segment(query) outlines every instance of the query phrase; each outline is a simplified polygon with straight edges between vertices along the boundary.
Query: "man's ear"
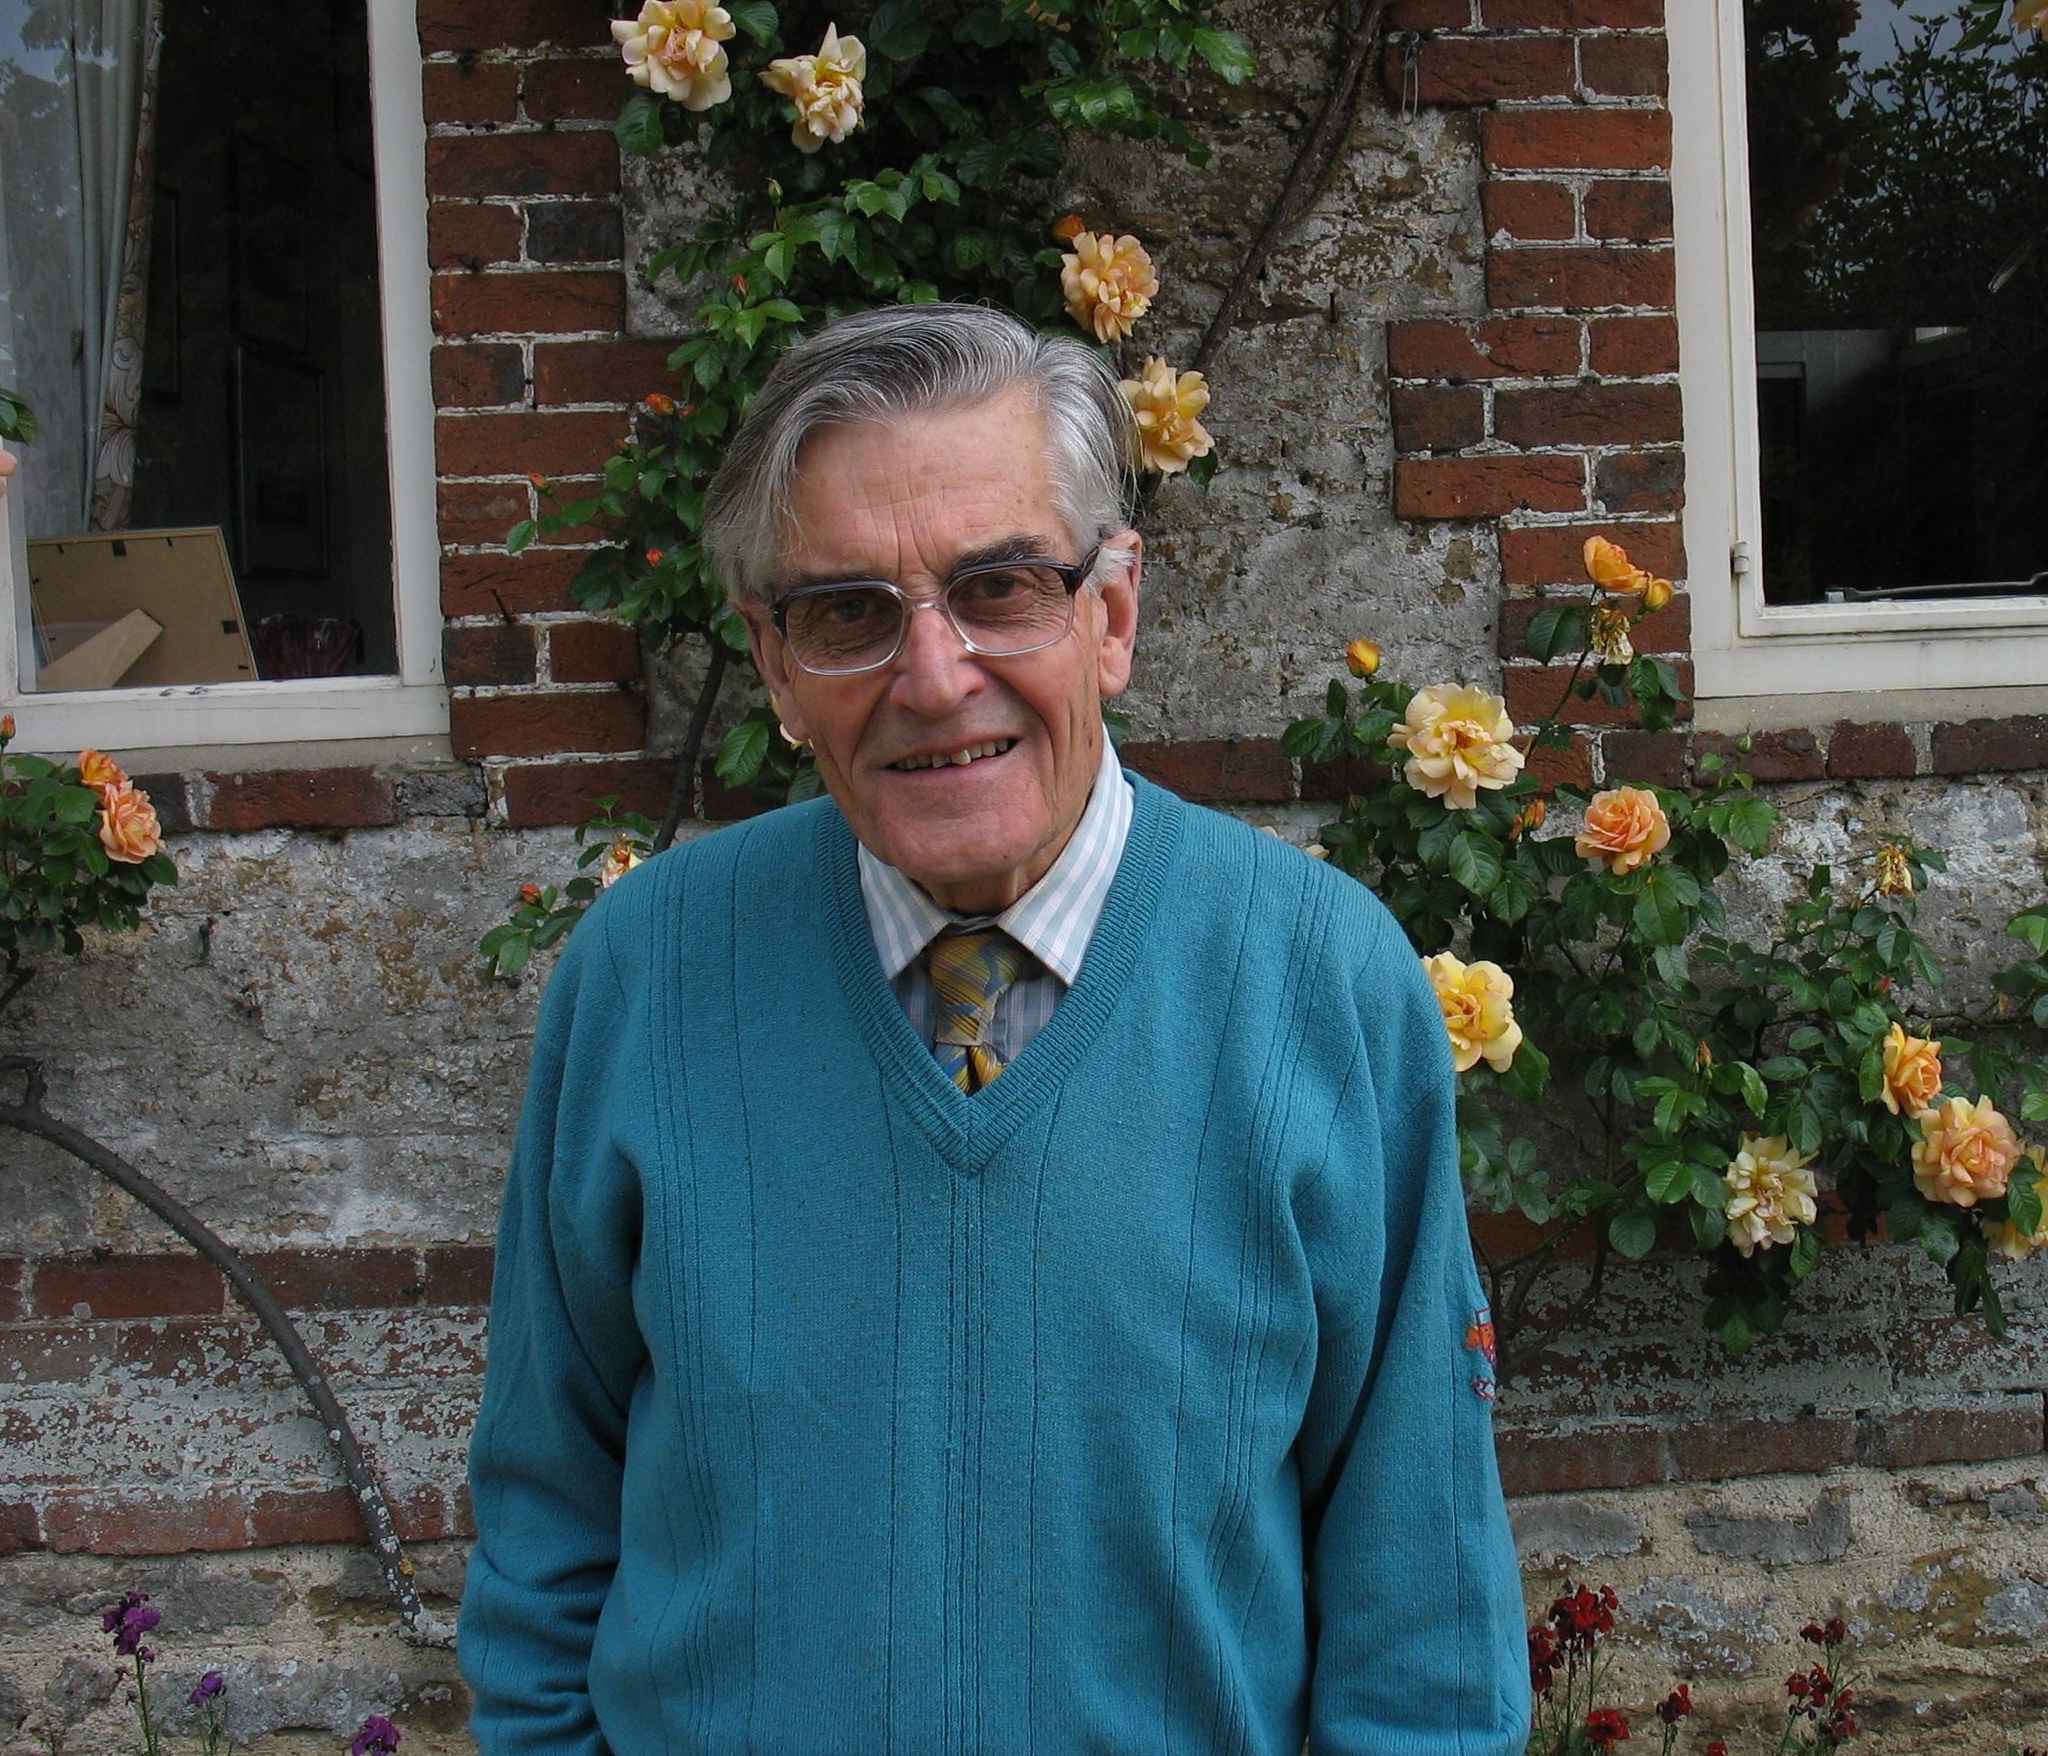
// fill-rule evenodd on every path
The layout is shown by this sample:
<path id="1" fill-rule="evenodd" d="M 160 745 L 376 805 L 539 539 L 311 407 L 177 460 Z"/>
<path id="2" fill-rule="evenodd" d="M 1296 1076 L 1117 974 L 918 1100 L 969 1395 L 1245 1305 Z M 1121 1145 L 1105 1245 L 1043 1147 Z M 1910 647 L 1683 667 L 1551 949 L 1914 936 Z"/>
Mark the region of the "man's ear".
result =
<path id="1" fill-rule="evenodd" d="M 807 737 L 791 683 L 792 669 L 788 662 L 783 642 L 766 607 L 747 600 L 737 606 L 747 629 L 749 648 L 754 664 L 766 685 L 784 730 L 799 742 Z"/>
<path id="2" fill-rule="evenodd" d="M 1122 694 L 1128 683 L 1132 667 L 1139 615 L 1142 539 L 1135 530 L 1127 530 L 1106 540 L 1104 547 L 1127 552 L 1129 558 L 1103 579 L 1098 588 L 1103 606 L 1104 624 L 1096 655 L 1098 692 L 1103 700 Z"/>

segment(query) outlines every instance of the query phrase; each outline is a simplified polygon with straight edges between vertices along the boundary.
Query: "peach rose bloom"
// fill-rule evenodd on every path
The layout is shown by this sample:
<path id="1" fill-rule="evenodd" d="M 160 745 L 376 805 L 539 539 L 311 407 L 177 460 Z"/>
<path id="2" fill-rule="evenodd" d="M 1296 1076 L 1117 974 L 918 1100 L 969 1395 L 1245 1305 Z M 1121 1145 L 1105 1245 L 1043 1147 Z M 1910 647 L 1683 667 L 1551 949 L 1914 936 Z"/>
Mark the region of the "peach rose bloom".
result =
<path id="1" fill-rule="evenodd" d="M 1069 316 L 1103 344 L 1113 344 L 1129 334 L 1138 319 L 1147 312 L 1160 287 L 1152 259 L 1135 236 L 1082 231 L 1073 241 L 1073 251 L 1062 256 L 1061 286 Z"/>
<path id="2" fill-rule="evenodd" d="M 1198 418 L 1208 405 L 1209 395 L 1203 373 L 1191 371 L 1176 374 L 1164 358 L 1147 357 L 1140 378 L 1121 380 L 1121 389 L 1133 412 L 1143 466 L 1167 475 L 1184 470 L 1193 458 L 1210 455 L 1214 442 Z"/>
<path id="3" fill-rule="evenodd" d="M 103 789 L 99 838 L 110 859 L 130 864 L 138 864 L 157 852 L 162 845 L 158 818 L 146 794 L 124 779 L 120 784 Z"/>
<path id="4" fill-rule="evenodd" d="M 1915 1115 L 1928 1108 L 1939 1094 L 1943 1077 L 1939 1041 L 1907 1036 L 1901 1024 L 1893 1023 L 1884 1044 L 1884 1084 L 1879 1099 L 1893 1115 Z"/>
<path id="5" fill-rule="evenodd" d="M 1606 864 L 1611 872 L 1620 876 L 1646 863 L 1670 842 L 1669 823 L 1653 792 L 1642 788 L 1625 787 L 1596 793 L 1587 809 L 1585 827 L 1575 838 L 1575 851 L 1593 865 Z"/>
<path id="6" fill-rule="evenodd" d="M 1422 959 L 1442 1010 L 1457 1072 L 1467 1071 L 1483 1057 L 1496 1072 L 1507 1070 L 1524 1036 L 1512 1012 L 1513 980 L 1495 963 L 1479 960 L 1468 965 L 1447 951 Z"/>
<path id="7" fill-rule="evenodd" d="M 1446 684 L 1423 689 L 1412 697 L 1402 723 L 1389 733 L 1389 745 L 1409 752 L 1404 772 L 1407 783 L 1430 798 L 1441 798 L 1449 809 L 1474 810 L 1479 789 L 1497 790 L 1513 783 L 1524 763 L 1523 753 L 1512 744 L 1514 727 L 1501 698 L 1472 687 Z"/>
<path id="8" fill-rule="evenodd" d="M 124 772 L 112 759 L 96 749 L 87 749 L 80 752 L 77 763 L 80 775 L 80 784 L 100 789 L 119 786 L 127 782 L 128 778 Z"/>
<path id="9" fill-rule="evenodd" d="M 838 36 L 834 25 L 828 23 L 822 46 L 815 55 L 774 60 L 759 76 L 764 85 L 790 99 L 796 111 L 792 135 L 793 143 L 806 154 L 817 152 L 828 141 L 837 145 L 860 124 L 864 104 L 865 50 L 859 38 Z"/>
<path id="10" fill-rule="evenodd" d="M 611 30 L 633 82 L 694 111 L 703 111 L 731 97 L 728 59 L 722 43 L 734 36 L 736 27 L 726 10 L 705 0 L 645 0 L 635 20 L 613 20 Z"/>
<path id="11" fill-rule="evenodd" d="M 1792 1150 L 1785 1137 L 1740 1137 L 1738 1153 L 1724 1173 L 1728 1235 L 1740 1254 L 1748 1258 L 1756 1248 L 1792 1244 L 1799 1225 L 1809 1225 L 1817 1218 L 1816 1183 L 1808 1166 L 1811 1157 Z"/>
<path id="12" fill-rule="evenodd" d="M 2008 1120 L 1982 1095 L 1973 1104 L 1958 1097 L 1916 1115 L 1923 1136 L 1912 1147 L 1915 1187 L 1926 1200 L 1966 1207 L 2004 1195 L 2011 1172 L 2021 1157 L 2021 1145 Z"/>
<path id="13" fill-rule="evenodd" d="M 1633 564 L 1623 548 L 1600 535 L 1588 539 L 1583 548 L 1584 565 L 1590 578 L 1603 591 L 1625 595 L 1634 595 L 1643 592 L 1649 584 L 1649 575 Z"/>
<path id="14" fill-rule="evenodd" d="M 2016 30 L 2030 29 L 2044 38 L 2048 38 L 2048 0 L 2015 0 L 2012 25 Z"/>
<path id="15" fill-rule="evenodd" d="M 1358 638 L 1350 642 L 1345 650 L 1347 667 L 1353 676 L 1363 679 L 1371 677 L 1380 667 L 1382 660 L 1381 650 L 1377 644 L 1364 638 Z"/>

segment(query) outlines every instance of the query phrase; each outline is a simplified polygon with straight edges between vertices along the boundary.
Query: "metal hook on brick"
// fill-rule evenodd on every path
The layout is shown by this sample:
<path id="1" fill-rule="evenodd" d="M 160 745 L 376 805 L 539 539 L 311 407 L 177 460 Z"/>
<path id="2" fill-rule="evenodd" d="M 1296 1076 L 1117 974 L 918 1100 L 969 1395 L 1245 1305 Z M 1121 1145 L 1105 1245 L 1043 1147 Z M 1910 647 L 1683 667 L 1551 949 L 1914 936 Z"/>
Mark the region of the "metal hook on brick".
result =
<path id="1" fill-rule="evenodd" d="M 1399 115 L 1404 123 L 1413 122 L 1418 114 L 1420 97 L 1420 78 L 1419 63 L 1420 37 L 1418 33 L 1404 33 L 1401 49 L 1401 69 Z"/>

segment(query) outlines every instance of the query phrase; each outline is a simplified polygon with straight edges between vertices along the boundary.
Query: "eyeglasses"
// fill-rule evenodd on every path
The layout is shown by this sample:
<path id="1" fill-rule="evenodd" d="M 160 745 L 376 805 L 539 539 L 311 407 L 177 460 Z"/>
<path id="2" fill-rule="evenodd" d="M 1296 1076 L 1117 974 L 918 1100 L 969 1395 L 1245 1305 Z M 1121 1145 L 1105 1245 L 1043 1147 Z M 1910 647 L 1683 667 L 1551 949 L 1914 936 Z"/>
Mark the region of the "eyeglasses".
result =
<path id="1" fill-rule="evenodd" d="M 913 613 L 939 608 L 967 650 L 980 656 L 1009 657 L 1040 650 L 1059 641 L 1073 626 L 1074 599 L 1102 552 L 1100 543 L 1075 565 L 1037 557 L 962 568 L 933 598 L 913 598 L 890 580 L 853 580 L 802 586 L 782 595 L 770 609 L 789 656 L 803 669 L 817 675 L 842 676 L 880 669 L 894 661 L 906 643 Z"/>

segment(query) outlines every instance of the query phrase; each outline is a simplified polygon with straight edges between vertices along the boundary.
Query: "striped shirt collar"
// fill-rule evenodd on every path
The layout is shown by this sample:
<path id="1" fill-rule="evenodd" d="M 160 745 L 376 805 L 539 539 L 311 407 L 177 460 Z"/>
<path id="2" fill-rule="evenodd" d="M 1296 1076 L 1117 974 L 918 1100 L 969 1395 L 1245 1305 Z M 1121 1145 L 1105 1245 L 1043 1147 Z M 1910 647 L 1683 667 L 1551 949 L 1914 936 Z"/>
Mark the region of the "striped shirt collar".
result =
<path id="1" fill-rule="evenodd" d="M 1133 813 L 1133 794 L 1105 729 L 1100 762 L 1089 802 L 1066 847 L 1038 883 L 992 920 L 1068 986 L 1076 979 L 1123 852 Z M 929 942 L 947 927 L 984 924 L 989 917 L 966 917 L 943 909 L 902 872 L 876 858 L 863 843 L 857 849 L 860 881 L 876 952 L 885 976 L 892 982 L 921 955 Z"/>

